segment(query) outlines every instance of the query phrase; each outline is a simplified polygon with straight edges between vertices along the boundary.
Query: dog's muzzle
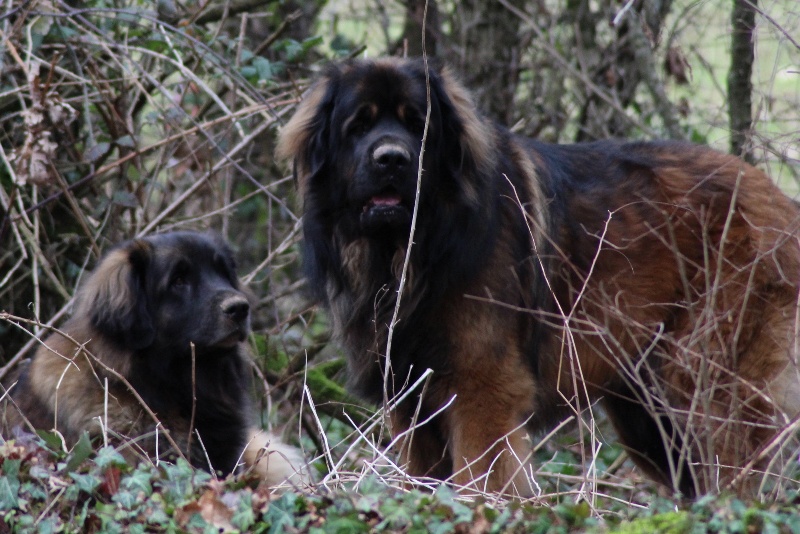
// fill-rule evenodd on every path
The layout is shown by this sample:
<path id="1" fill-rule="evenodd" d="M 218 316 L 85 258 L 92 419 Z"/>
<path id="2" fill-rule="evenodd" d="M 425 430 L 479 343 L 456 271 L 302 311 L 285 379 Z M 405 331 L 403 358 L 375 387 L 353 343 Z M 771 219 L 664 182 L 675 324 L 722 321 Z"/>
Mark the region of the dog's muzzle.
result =
<path id="1" fill-rule="evenodd" d="M 216 343 L 217 346 L 231 346 L 243 341 L 247 338 L 250 330 L 250 305 L 246 297 L 240 294 L 235 294 L 223 299 L 220 305 L 222 320 L 225 324 L 223 329 L 226 333 L 219 342 Z"/>
<path id="2" fill-rule="evenodd" d="M 370 234 L 399 230 L 409 227 L 411 216 L 409 207 L 404 200 L 401 190 L 408 185 L 413 178 L 411 174 L 413 169 L 411 152 L 401 143 L 392 139 L 382 139 L 375 143 L 370 152 L 370 179 L 378 192 L 369 197 L 363 205 L 360 220 L 362 229 L 365 233 Z"/>

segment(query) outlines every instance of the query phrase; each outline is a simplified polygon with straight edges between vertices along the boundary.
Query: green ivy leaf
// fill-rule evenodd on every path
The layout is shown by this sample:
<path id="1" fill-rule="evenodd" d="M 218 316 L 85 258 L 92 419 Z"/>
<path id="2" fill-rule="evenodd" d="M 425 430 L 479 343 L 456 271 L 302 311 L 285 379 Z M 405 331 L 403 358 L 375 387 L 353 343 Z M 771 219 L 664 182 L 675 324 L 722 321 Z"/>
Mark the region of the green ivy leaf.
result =
<path id="1" fill-rule="evenodd" d="M 3 475 L 0 479 L 0 510 L 5 511 L 18 508 L 19 504 L 18 494 L 20 486 L 20 482 L 18 476 L 21 463 L 20 459 L 10 460 L 12 459 L 4 459 L 2 467 L 2 471 Z"/>
<path id="2" fill-rule="evenodd" d="M 88 148 L 84 153 L 84 159 L 88 162 L 95 162 L 107 153 L 110 149 L 110 143 L 106 142 L 102 142 Z"/>
<path id="3" fill-rule="evenodd" d="M 87 474 L 71 473 L 69 475 L 75 483 L 79 490 L 88 494 L 92 494 L 100 484 L 101 482 L 100 478 L 96 476 Z"/>
<path id="4" fill-rule="evenodd" d="M 248 493 L 244 493 L 240 497 L 236 512 L 233 515 L 231 519 L 231 523 L 242 531 L 244 532 L 249 531 L 254 524 L 256 520 L 255 514 L 253 510 L 252 498 L 252 494 Z"/>
<path id="5" fill-rule="evenodd" d="M 313 48 L 317 46 L 322 45 L 324 41 L 322 35 L 317 35 L 319 36 L 314 36 L 304 39 L 301 47 L 303 54 L 307 53 L 309 51 Z"/>
<path id="6" fill-rule="evenodd" d="M 160 39 L 155 39 L 151 38 L 144 41 L 144 48 L 153 51 L 157 53 L 161 53 L 165 52 L 168 48 L 168 44 L 164 41 Z"/>
<path id="7" fill-rule="evenodd" d="M 95 463 L 103 470 L 112 465 L 121 466 L 127 465 L 124 458 L 114 447 L 104 446 L 98 450 L 95 460 Z"/>
<path id="8" fill-rule="evenodd" d="M 253 67 L 255 67 L 258 77 L 259 82 L 265 82 L 271 80 L 274 76 L 274 71 L 272 63 L 267 59 L 263 57 L 259 56 L 254 58 L 252 62 Z"/>
<path id="9" fill-rule="evenodd" d="M 130 208 L 135 208 L 139 206 L 139 202 L 137 197 L 133 193 L 126 191 L 120 190 L 116 190 L 113 195 L 113 202 L 118 205 Z"/>
<path id="10" fill-rule="evenodd" d="M 136 141 L 134 137 L 130 135 L 125 135 L 118 138 L 114 141 L 116 145 L 123 147 L 130 148 L 136 148 Z"/>
<path id="11" fill-rule="evenodd" d="M 50 431 L 40 430 L 36 430 L 36 434 L 43 440 L 46 446 L 50 449 L 54 451 L 63 451 L 63 442 L 59 433 Z"/>
<path id="12" fill-rule="evenodd" d="M 66 470 L 69 472 L 76 470 L 81 464 L 89 458 L 93 450 L 88 433 L 84 431 L 68 456 L 66 466 Z"/>
<path id="13" fill-rule="evenodd" d="M 147 496 L 151 495 L 153 491 L 151 482 L 152 474 L 149 470 L 142 469 L 138 469 L 124 478 L 121 483 L 122 487 L 134 493 L 141 492 Z"/>
<path id="14" fill-rule="evenodd" d="M 248 62 L 255 57 L 255 54 L 251 51 L 247 49 L 243 49 L 241 52 L 240 57 L 241 62 L 244 63 Z"/>
<path id="15" fill-rule="evenodd" d="M 240 70 L 240 74 L 249 81 L 254 81 L 257 74 L 257 69 L 252 66 L 243 66 Z"/>

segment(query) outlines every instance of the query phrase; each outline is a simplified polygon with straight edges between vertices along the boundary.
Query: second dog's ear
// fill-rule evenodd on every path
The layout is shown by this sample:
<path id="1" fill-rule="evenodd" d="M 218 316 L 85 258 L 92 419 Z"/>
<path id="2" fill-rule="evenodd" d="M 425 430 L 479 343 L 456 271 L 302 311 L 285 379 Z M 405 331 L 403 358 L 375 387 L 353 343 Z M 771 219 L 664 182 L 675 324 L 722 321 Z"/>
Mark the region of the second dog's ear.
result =
<path id="1" fill-rule="evenodd" d="M 137 350 L 144 348 L 151 344 L 154 340 L 156 332 L 149 305 L 145 280 L 152 259 L 152 246 L 144 240 L 131 240 L 112 250 L 100 263 L 90 277 L 78 296 L 78 314 L 90 317 L 92 325 L 100 332 L 119 343 L 123 349 Z"/>

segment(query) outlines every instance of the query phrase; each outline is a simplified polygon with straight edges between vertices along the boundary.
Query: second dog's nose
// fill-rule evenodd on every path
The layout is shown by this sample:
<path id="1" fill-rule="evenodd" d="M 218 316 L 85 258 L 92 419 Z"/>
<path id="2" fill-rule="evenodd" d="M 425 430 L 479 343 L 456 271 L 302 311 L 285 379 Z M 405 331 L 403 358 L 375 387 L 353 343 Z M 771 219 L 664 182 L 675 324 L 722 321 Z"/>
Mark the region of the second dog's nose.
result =
<path id="1" fill-rule="evenodd" d="M 224 314 L 234 321 L 241 323 L 247 320 L 248 316 L 249 316 L 250 306 L 247 300 L 243 297 L 238 296 L 226 299 L 222 304 L 222 310 Z"/>

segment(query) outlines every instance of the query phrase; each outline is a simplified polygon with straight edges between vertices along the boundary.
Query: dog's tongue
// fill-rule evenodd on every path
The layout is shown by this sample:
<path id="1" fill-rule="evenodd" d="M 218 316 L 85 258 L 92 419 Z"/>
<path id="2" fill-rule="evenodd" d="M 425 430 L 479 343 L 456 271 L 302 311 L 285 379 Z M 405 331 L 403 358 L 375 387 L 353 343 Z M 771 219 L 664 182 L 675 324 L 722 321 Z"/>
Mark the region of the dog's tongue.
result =
<path id="1" fill-rule="evenodd" d="M 385 194 L 383 195 L 377 195 L 371 198 L 370 203 L 373 206 L 395 206 L 401 204 L 401 197 L 396 194 Z"/>

